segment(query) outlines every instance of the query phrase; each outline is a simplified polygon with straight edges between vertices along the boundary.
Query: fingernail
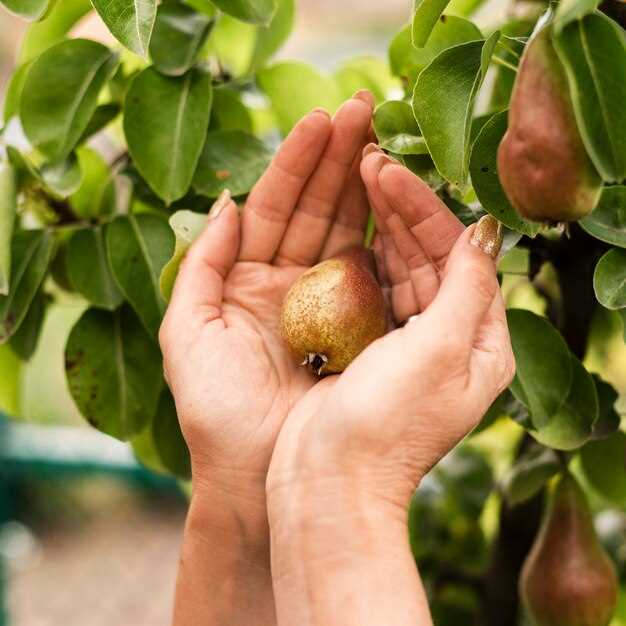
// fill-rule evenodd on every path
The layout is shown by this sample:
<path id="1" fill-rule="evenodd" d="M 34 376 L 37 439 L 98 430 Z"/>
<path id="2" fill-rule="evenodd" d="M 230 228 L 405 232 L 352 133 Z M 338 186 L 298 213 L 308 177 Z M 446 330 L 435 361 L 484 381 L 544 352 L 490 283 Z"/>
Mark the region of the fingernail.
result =
<path id="1" fill-rule="evenodd" d="M 220 195 L 212 206 L 209 212 L 208 218 L 212 220 L 216 219 L 225 207 L 230 203 L 231 199 L 231 193 L 229 189 L 225 189 Z"/>
<path id="2" fill-rule="evenodd" d="M 478 248 L 495 260 L 500 252 L 503 241 L 503 230 L 502 225 L 497 219 L 490 215 L 484 215 L 478 222 L 472 235 L 470 243 Z"/>
<path id="3" fill-rule="evenodd" d="M 378 145 L 374 143 L 369 143 L 364 147 L 363 152 L 362 154 L 363 158 L 374 152 L 382 152 L 382 151 Z"/>
<path id="4" fill-rule="evenodd" d="M 366 90 L 359 90 L 353 95 L 352 99 L 356 99 L 360 100 L 364 102 L 373 110 L 375 106 L 375 100 L 373 95 L 370 91 Z"/>
<path id="5" fill-rule="evenodd" d="M 312 110 L 310 114 L 312 115 L 315 114 L 322 114 L 330 118 L 330 115 L 328 111 L 322 107 L 317 107 Z"/>

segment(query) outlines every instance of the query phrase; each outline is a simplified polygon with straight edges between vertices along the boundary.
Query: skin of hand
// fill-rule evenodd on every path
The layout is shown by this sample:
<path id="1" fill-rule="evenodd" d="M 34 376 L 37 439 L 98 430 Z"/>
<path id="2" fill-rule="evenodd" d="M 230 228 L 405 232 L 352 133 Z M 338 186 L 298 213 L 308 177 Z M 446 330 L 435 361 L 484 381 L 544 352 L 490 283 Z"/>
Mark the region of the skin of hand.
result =
<path id="1" fill-rule="evenodd" d="M 191 454 L 193 493 L 183 547 L 175 612 L 176 625 L 240 623 L 268 626 L 275 622 L 269 559 L 269 538 L 265 484 L 274 444 L 286 417 L 317 381 L 293 361 L 279 334 L 280 311 L 285 294 L 296 279 L 309 267 L 349 246 L 362 243 L 369 211 L 368 199 L 360 173 L 363 146 L 370 140 L 374 100 L 369 92 L 359 92 L 341 107 L 332 120 L 324 110 L 317 110 L 302 119 L 282 145 L 266 173 L 251 192 L 242 213 L 225 193 L 213 207 L 206 228 L 184 259 L 160 333 L 166 377 L 175 398 L 180 424 Z"/>
<path id="2" fill-rule="evenodd" d="M 272 542 L 272 571 L 279 624 L 322 625 L 431 624 L 431 618 L 410 551 L 406 528 L 407 504 L 416 486 L 428 470 L 476 426 L 496 396 L 512 382 L 515 366 L 494 259 L 501 245 L 501 233 L 490 216 L 466 230 L 442 201 L 418 178 L 380 152 L 369 147 L 361 168 L 379 231 L 375 248 L 385 267 L 395 321 L 408 323 L 370 345 L 342 375 L 322 379 L 291 410 L 277 442 L 268 478 L 268 505 Z"/>

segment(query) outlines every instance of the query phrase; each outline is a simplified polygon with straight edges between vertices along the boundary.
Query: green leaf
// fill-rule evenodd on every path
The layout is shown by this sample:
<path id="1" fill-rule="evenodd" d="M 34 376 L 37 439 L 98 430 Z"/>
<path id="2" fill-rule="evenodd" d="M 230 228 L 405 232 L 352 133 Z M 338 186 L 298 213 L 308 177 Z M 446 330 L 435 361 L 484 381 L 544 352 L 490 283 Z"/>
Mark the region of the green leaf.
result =
<path id="1" fill-rule="evenodd" d="M 112 173 L 100 154 L 89 148 L 83 147 L 77 151 L 80 167 L 83 175 L 82 182 L 79 188 L 70 198 L 70 203 L 75 216 L 87 220 L 96 218 L 102 215 L 111 213 L 115 209 L 116 197 Z"/>
<path id="2" fill-rule="evenodd" d="M 599 403 L 595 383 L 592 377 L 578 359 L 572 355 L 572 381 L 570 391 L 564 403 L 554 415 L 550 416 L 547 422 L 536 430 L 530 431 L 534 438 L 541 443 L 554 449 L 565 450 L 574 450 L 585 444 L 592 437 L 593 427 L 599 415 Z"/>
<path id="3" fill-rule="evenodd" d="M 222 72 L 228 76 L 238 77 L 247 76 L 253 61 L 254 49 L 256 44 L 258 27 L 240 21 L 223 14 L 219 19 L 202 53 L 203 57 L 216 57 Z M 233 41 L 237 41 L 237 45 L 233 45 Z"/>
<path id="4" fill-rule="evenodd" d="M 495 32 L 488 40 L 471 42 L 453 47 L 439 54 L 431 64 L 424 69 L 418 77 L 413 96 L 413 110 L 431 155 L 439 172 L 449 181 L 460 186 L 464 185 L 467 177 L 470 154 L 470 139 L 472 115 L 475 98 L 483 81 L 494 49 L 499 37 L 499 32 Z"/>
<path id="5" fill-rule="evenodd" d="M 183 77 L 165 77 L 152 68 L 147 68 L 135 78 L 127 95 L 124 111 L 124 129 L 130 153 L 138 170 L 156 194 L 168 204 L 183 197 L 188 191 L 204 144 L 210 116 L 212 95 L 210 74 L 198 69 L 191 70 Z"/>
<path id="6" fill-rule="evenodd" d="M 619 311 L 620 316 L 622 320 L 623 328 L 623 336 L 625 344 L 626 342 L 626 309 L 623 309 Z"/>
<path id="7" fill-rule="evenodd" d="M 12 166 L 6 161 L 0 161 L 0 296 L 5 296 L 9 293 L 11 269 L 11 241 L 16 213 L 17 207 L 17 200 L 16 177 Z"/>
<path id="8" fill-rule="evenodd" d="M 237 130 L 217 130 L 209 133 L 193 180 L 194 189 L 199 193 L 215 199 L 224 189 L 229 189 L 234 197 L 248 193 L 253 186 L 267 168 L 272 158 L 272 154 L 262 141 L 253 136 Z"/>
<path id="9" fill-rule="evenodd" d="M 598 263 L 595 270 L 594 277 L 594 288 L 598 301 L 604 306 L 609 309 L 621 309 L 626 307 L 626 250 L 622 249 L 613 249 L 605 253 Z"/>
<path id="10" fill-rule="evenodd" d="M 503 491 L 509 506 L 514 507 L 530 499 L 542 489 L 548 481 L 560 471 L 561 465 L 557 454 L 552 450 L 535 445 L 519 458 L 503 480 Z"/>
<path id="11" fill-rule="evenodd" d="M 114 437 L 124 440 L 141 431 L 154 416 L 162 386 L 162 369 L 160 353 L 156 344 L 146 333 L 138 319 L 127 305 L 114 312 L 90 308 L 83 314 L 70 333 L 65 352 L 65 369 L 70 392 L 83 416 L 94 427 Z"/>
<path id="12" fill-rule="evenodd" d="M 593 428 L 593 439 L 602 439 L 611 435 L 620 428 L 621 418 L 615 407 L 619 397 L 617 390 L 610 384 L 601 379 L 598 375 L 594 374 L 593 377 L 595 382 L 598 395 L 599 405 L 599 416 Z"/>
<path id="13" fill-rule="evenodd" d="M 122 303 L 123 298 L 112 276 L 107 255 L 105 238 L 107 226 L 95 226 L 76 231 L 68 242 L 65 253 L 65 265 L 68 277 L 72 287 L 86 299 L 91 305 L 113 311 Z"/>
<path id="14" fill-rule="evenodd" d="M 376 57 L 366 56 L 355 58 L 343 63 L 333 76 L 339 88 L 342 101 L 350 98 L 358 91 L 367 89 L 374 95 L 375 101 L 379 103 L 384 101 L 389 93 L 397 90 L 398 84 L 391 74 L 387 63 Z"/>
<path id="15" fill-rule="evenodd" d="M 511 388 L 514 396 L 524 404 L 530 411 L 533 424 L 536 429 L 542 429 L 561 408 L 569 395 L 573 380 L 572 361 L 568 347 L 561 335 L 546 319 L 525 310 L 511 309 L 507 313 L 513 349 L 517 365 L 517 372 Z"/>
<path id="16" fill-rule="evenodd" d="M 115 103 L 109 103 L 98 106 L 88 124 L 79 141 L 79 145 L 83 143 L 92 136 L 99 132 L 111 123 L 121 112 L 121 106 Z"/>
<path id="17" fill-rule="evenodd" d="M 40 170 L 40 176 L 48 189 L 61 198 L 66 198 L 76 192 L 80 188 L 82 181 L 82 173 L 80 164 L 76 153 L 71 153 L 67 158 L 55 163 L 47 163 L 43 164 Z"/>
<path id="18" fill-rule="evenodd" d="M 554 37 L 555 47 L 566 71 L 579 130 L 590 157 L 604 180 L 611 182 L 618 182 L 626 178 L 626 93 L 626 33 L 616 22 L 599 13 L 594 13 L 567 25 Z"/>
<path id="19" fill-rule="evenodd" d="M 389 49 L 389 60 L 392 74 L 407 80 L 411 90 L 420 72 L 428 65 L 443 51 L 459 44 L 482 39 L 482 35 L 479 29 L 470 21 L 459 17 L 444 15 L 439 18 L 425 46 L 419 49 L 414 47 L 411 40 L 411 25 L 408 25 L 399 32 L 393 40 Z"/>
<path id="20" fill-rule="evenodd" d="M 22 64 L 35 58 L 48 49 L 64 40 L 66 35 L 79 20 L 92 10 L 90 0 L 63 0 L 55 2 L 52 9 L 45 19 L 30 26 L 25 34 L 19 56 L 19 63 Z"/>
<path id="21" fill-rule="evenodd" d="M 177 276 L 180 264 L 191 245 L 204 229 L 207 223 L 207 218 L 206 214 L 195 213 L 188 210 L 181 210 L 173 214 L 170 219 L 169 223 L 175 235 L 175 249 L 171 258 L 163 268 L 159 280 L 161 294 L 166 301 L 170 300 L 175 281 Z"/>
<path id="22" fill-rule="evenodd" d="M 164 389 L 162 393 L 152 425 L 152 431 L 156 449 L 163 466 L 174 475 L 188 480 L 191 476 L 191 469 L 189 452 L 181 431 L 174 400 L 168 389 Z"/>
<path id="23" fill-rule="evenodd" d="M 109 226 L 106 234 L 108 256 L 113 275 L 120 289 L 139 316 L 145 327 L 152 336 L 156 338 L 165 308 L 165 303 L 160 293 L 158 281 L 161 271 L 172 255 L 174 247 L 174 237 L 166 221 L 154 215 L 146 214 L 117 217 Z"/>
<path id="24" fill-rule="evenodd" d="M 277 4 L 276 0 L 211 0 L 219 9 L 241 21 L 259 25 L 268 25 L 271 21 L 277 8 Z"/>
<path id="25" fill-rule="evenodd" d="M 262 26 L 257 29 L 257 34 L 249 68 L 247 73 L 253 73 L 265 65 L 270 58 L 278 51 L 288 38 L 293 29 L 295 14 L 295 0 L 278 0 L 276 12 L 268 26 Z"/>
<path id="26" fill-rule="evenodd" d="M 586 15 L 593 12 L 598 6 L 600 0 L 561 0 L 557 6 L 554 21 L 554 25 L 557 32 L 571 22 L 582 19 Z"/>
<path id="27" fill-rule="evenodd" d="M 381 147 L 395 154 L 428 154 L 428 150 L 424 141 L 420 134 L 419 128 L 415 120 L 411 106 L 403 101 L 388 101 L 379 106 L 374 112 L 374 128 Z"/>
<path id="28" fill-rule="evenodd" d="M 483 126 L 473 145 L 470 161 L 470 173 L 473 186 L 477 196 L 483 208 L 506 226 L 520 233 L 533 237 L 541 230 L 541 225 L 521 218 L 510 203 L 501 185 L 497 171 L 497 149 L 507 129 L 507 111 L 495 115 Z"/>
<path id="29" fill-rule="evenodd" d="M 323 107 L 332 112 L 339 106 L 340 96 L 336 85 L 334 81 L 322 75 L 309 65 L 298 62 L 281 62 L 260 71 L 257 76 L 257 81 L 260 88 L 269 98 L 281 132 L 286 135 L 301 118 L 316 107 Z"/>
<path id="30" fill-rule="evenodd" d="M 175 2 L 170 2 L 159 5 L 153 33 L 150 42 L 150 56 L 156 69 L 161 73 L 172 76 L 181 76 L 191 68 L 214 23 L 214 20 L 182 4 Z"/>
<path id="31" fill-rule="evenodd" d="M 14 71 L 9 82 L 6 87 L 6 93 L 4 103 L 3 118 L 4 122 L 8 122 L 13 117 L 19 114 L 19 105 L 24 84 L 30 67 L 30 63 L 24 63 Z"/>
<path id="32" fill-rule="evenodd" d="M 113 74 L 119 61 L 107 48 L 96 42 L 80 39 L 75 39 L 60 43 L 46 51 L 32 64 L 22 91 L 20 114 L 24 130 L 30 142 L 52 161 L 64 160 L 77 144 L 96 110 L 98 96 L 104 84 Z"/>
<path id="33" fill-rule="evenodd" d="M 184 0 L 185 4 L 206 15 L 209 17 L 214 17 L 216 13 L 216 9 L 210 0 Z"/>
<path id="34" fill-rule="evenodd" d="M 1 0 L 1 2 L 9 11 L 21 17 L 30 21 L 36 21 L 45 16 L 50 6 L 50 0 Z"/>
<path id="35" fill-rule="evenodd" d="M 412 23 L 412 39 L 414 47 L 421 48 L 425 46 L 430 36 L 433 29 L 437 23 L 450 0 L 417 0 L 416 7 Z"/>
<path id="36" fill-rule="evenodd" d="M 626 465 L 623 461 L 626 457 L 626 435 L 619 431 L 605 439 L 588 443 L 581 451 L 581 465 L 585 475 L 589 482 L 595 490 L 612 503 L 621 507 L 626 505 Z"/>
<path id="37" fill-rule="evenodd" d="M 147 58 L 149 44 L 155 21 L 157 9 L 157 0 L 92 0 L 93 5 L 111 32 L 123 45 L 143 58 Z"/>
<path id="38" fill-rule="evenodd" d="M 0 297 L 0 344 L 6 342 L 18 329 L 26 316 L 31 303 L 41 284 L 48 268 L 52 256 L 54 241 L 52 236 L 49 232 L 41 230 L 20 231 L 13 236 L 11 248 L 12 265 L 11 270 L 10 289 L 8 295 Z"/>
<path id="39" fill-rule="evenodd" d="M 222 86 L 213 90 L 213 101 L 211 113 L 210 130 L 240 130 L 247 133 L 252 133 L 253 128 L 252 119 L 249 111 L 242 102 L 239 93 L 235 90 L 231 88 Z"/>
<path id="40" fill-rule="evenodd" d="M 31 303 L 27 313 L 22 323 L 16 333 L 10 339 L 9 344 L 12 350 L 19 356 L 21 361 L 28 361 L 35 352 L 42 328 L 47 304 L 47 297 L 40 288 Z"/>
<path id="41" fill-rule="evenodd" d="M 598 205 L 590 215 L 579 221 L 580 225 L 590 234 L 598 239 L 619 247 L 626 248 L 626 186 L 613 186 L 604 188 Z"/>

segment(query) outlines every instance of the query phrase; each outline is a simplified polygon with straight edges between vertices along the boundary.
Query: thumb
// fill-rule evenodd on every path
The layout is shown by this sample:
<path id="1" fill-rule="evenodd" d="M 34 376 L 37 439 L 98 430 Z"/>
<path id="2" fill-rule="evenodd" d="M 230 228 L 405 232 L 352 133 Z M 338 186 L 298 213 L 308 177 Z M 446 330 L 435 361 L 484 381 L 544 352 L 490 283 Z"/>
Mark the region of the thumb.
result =
<path id="1" fill-rule="evenodd" d="M 453 248 L 446 265 L 443 281 L 437 296 L 424 315 L 432 317 L 433 323 L 457 343 L 471 347 L 499 289 L 497 278 L 495 261 L 500 251 L 502 243 L 502 225 L 492 216 L 486 215 L 476 225 L 469 228 L 462 234 Z"/>
<path id="2" fill-rule="evenodd" d="M 191 310 L 202 308 L 208 315 L 203 316 L 205 322 L 218 318 L 221 314 L 224 281 L 236 261 L 240 243 L 240 220 L 237 206 L 230 196 L 230 192 L 225 190 L 210 210 L 206 227 L 190 248 L 181 265 L 170 303 L 170 309 Z"/>

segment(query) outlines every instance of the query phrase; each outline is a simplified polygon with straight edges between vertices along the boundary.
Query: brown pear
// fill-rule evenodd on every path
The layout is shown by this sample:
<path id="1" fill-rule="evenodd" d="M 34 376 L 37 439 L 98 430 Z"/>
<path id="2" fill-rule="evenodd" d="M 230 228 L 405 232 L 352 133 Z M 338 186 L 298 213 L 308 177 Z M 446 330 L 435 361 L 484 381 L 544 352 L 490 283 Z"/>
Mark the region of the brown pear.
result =
<path id="1" fill-rule="evenodd" d="M 353 248 L 330 259 L 320 263 L 304 273 L 293 285 L 284 300 L 281 318 L 281 333 L 290 350 L 301 363 L 310 367 L 319 375 L 342 372 L 370 344 L 386 332 L 386 322 L 384 298 L 376 274 L 376 268 L 372 252 L 363 248 Z"/>
<path id="2" fill-rule="evenodd" d="M 552 25 L 547 24 L 532 36 L 524 50 L 510 102 L 508 129 L 498 149 L 497 161 L 499 178 L 510 202 L 522 217 L 530 220 L 549 223 L 575 221 L 585 216 L 596 207 L 602 188 L 602 181 L 586 151 L 577 126 L 566 74 L 551 40 Z"/>
<path id="3" fill-rule="evenodd" d="M 574 478 L 569 474 L 562 477 L 555 490 L 541 529 L 522 571 L 520 590 L 524 605 L 537 626 L 608 626 L 617 604 L 618 585 L 614 566 L 599 542 L 594 529 L 592 517 L 584 494 Z"/>

